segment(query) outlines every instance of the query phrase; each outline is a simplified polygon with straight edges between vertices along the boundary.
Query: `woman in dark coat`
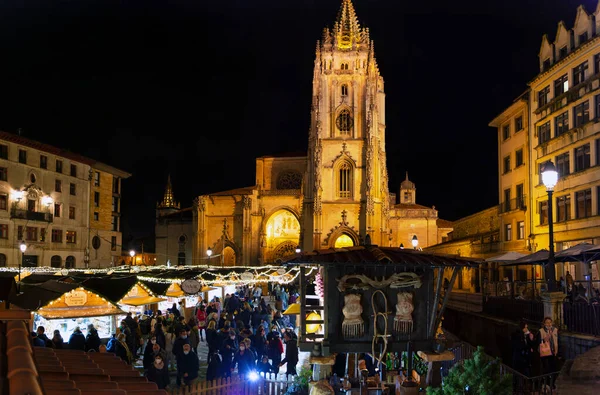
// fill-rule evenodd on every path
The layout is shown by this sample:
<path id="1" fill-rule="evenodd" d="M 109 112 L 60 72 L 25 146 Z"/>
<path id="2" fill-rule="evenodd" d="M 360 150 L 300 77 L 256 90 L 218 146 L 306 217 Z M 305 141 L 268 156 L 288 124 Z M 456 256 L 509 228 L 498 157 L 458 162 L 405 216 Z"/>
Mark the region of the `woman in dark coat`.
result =
<path id="1" fill-rule="evenodd" d="M 101 339 L 100 339 L 98 334 L 97 329 L 90 325 L 88 328 L 88 333 L 86 337 L 85 346 L 85 350 L 87 351 L 94 350 L 95 352 L 99 352 L 99 347 L 101 343 Z"/>
<path id="2" fill-rule="evenodd" d="M 126 336 L 124 333 L 120 333 L 117 337 L 116 348 L 115 354 L 129 364 L 131 363 L 131 353 L 127 344 L 126 343 Z"/>
<path id="3" fill-rule="evenodd" d="M 72 334 L 69 339 L 69 349 L 78 350 L 85 350 L 85 346 L 86 342 L 85 338 L 78 325 L 74 330 Z"/>
<path id="4" fill-rule="evenodd" d="M 53 338 L 51 339 L 52 345 L 53 348 L 58 349 L 63 349 L 64 343 L 64 341 L 61 335 L 59 330 L 56 330 L 55 329 Z"/>
<path id="5" fill-rule="evenodd" d="M 206 338 L 209 350 L 208 354 L 210 355 L 213 353 L 218 351 L 222 342 L 218 333 L 217 333 L 215 321 L 210 321 L 206 330 Z"/>
<path id="6" fill-rule="evenodd" d="M 154 359 L 154 361 L 148 370 L 146 374 L 147 379 L 151 382 L 156 383 L 159 389 L 165 389 L 170 383 L 170 379 L 168 369 L 162 356 L 158 355 Z"/>

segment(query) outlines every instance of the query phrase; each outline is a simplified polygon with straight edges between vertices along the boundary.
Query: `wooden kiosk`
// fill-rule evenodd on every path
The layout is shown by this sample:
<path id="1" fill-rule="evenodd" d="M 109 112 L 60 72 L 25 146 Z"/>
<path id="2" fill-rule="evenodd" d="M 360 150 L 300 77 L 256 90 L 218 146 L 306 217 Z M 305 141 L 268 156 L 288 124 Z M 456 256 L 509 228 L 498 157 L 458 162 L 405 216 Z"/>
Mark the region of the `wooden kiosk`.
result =
<path id="1" fill-rule="evenodd" d="M 299 346 L 302 351 L 310 351 L 315 361 L 340 353 L 350 354 L 367 353 L 373 355 L 375 367 L 381 366 L 387 352 L 408 352 L 408 372 L 412 372 L 412 354 L 419 351 L 425 354 L 442 354 L 444 344 L 436 336 L 450 292 L 461 269 L 479 266 L 478 260 L 426 253 L 416 250 L 368 245 L 337 249 L 320 250 L 309 253 L 303 253 L 286 263 L 300 267 L 300 282 Z M 311 289 L 316 272 L 321 279 L 317 287 L 319 295 L 313 296 L 307 290 Z M 331 372 L 330 368 L 324 367 L 325 373 L 321 378 Z M 319 326 L 320 330 L 311 330 L 315 326 Z M 346 376 L 350 368 L 346 363 Z M 453 355 L 444 354 L 452 360 Z"/>

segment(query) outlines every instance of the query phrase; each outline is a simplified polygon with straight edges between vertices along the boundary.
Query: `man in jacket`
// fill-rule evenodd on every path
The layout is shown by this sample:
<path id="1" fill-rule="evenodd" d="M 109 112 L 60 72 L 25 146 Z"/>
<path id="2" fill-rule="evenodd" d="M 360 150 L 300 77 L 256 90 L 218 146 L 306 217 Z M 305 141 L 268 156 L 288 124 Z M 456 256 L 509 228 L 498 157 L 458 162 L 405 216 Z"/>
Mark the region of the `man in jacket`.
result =
<path id="1" fill-rule="evenodd" d="M 183 354 L 185 345 L 191 345 L 187 335 L 187 331 L 183 328 L 179 330 L 179 337 L 173 342 L 172 353 L 176 359 L 177 363 L 177 377 L 176 382 L 178 386 L 181 384 L 181 378 L 182 376 L 180 362 L 179 364 L 180 356 Z"/>
<path id="2" fill-rule="evenodd" d="M 198 378 L 199 362 L 198 356 L 195 353 L 191 352 L 191 347 L 189 343 L 183 344 L 183 349 L 181 353 L 177 358 L 178 373 L 178 377 L 183 385 L 189 386 Z"/>
<path id="3" fill-rule="evenodd" d="M 293 375 L 297 375 L 296 366 L 299 360 L 299 353 L 296 341 L 288 331 L 284 332 L 284 340 L 286 344 L 285 357 L 278 366 L 280 367 L 287 363 L 286 376 Z"/>
<path id="4" fill-rule="evenodd" d="M 69 349 L 76 350 L 85 350 L 85 337 L 82 333 L 78 325 L 74 330 L 72 334 L 69 339 Z"/>

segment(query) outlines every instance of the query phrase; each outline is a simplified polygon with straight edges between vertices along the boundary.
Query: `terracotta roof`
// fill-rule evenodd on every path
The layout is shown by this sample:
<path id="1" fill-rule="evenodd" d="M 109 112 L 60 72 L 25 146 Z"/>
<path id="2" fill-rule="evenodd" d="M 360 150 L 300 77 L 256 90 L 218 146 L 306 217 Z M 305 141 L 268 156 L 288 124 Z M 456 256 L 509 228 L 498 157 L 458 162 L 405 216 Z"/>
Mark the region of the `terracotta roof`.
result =
<path id="1" fill-rule="evenodd" d="M 242 195 L 247 195 L 252 194 L 255 189 L 256 191 L 256 186 L 250 186 L 252 187 L 247 187 L 234 189 L 225 191 L 218 192 L 206 194 L 208 196 L 221 196 Z"/>
<path id="2" fill-rule="evenodd" d="M 40 142 L 7 132 L 3 131 L 0 131 L 0 140 L 9 141 L 21 145 L 32 148 L 49 153 L 76 161 L 85 164 L 92 165 L 97 161 L 83 156 L 64 149 L 59 148 Z"/>
<path id="3" fill-rule="evenodd" d="M 8 132 L 0 131 L 0 140 L 8 141 L 17 144 L 35 149 L 58 156 L 69 159 L 73 161 L 93 166 L 97 166 L 99 170 L 105 171 L 117 175 L 122 178 L 127 178 L 131 176 L 131 174 L 96 160 L 70 151 L 65 149 L 55 147 L 51 145 L 34 140 Z"/>
<path id="4" fill-rule="evenodd" d="M 439 218 L 438 218 L 436 222 L 437 227 L 440 228 L 453 228 L 453 222 Z"/>

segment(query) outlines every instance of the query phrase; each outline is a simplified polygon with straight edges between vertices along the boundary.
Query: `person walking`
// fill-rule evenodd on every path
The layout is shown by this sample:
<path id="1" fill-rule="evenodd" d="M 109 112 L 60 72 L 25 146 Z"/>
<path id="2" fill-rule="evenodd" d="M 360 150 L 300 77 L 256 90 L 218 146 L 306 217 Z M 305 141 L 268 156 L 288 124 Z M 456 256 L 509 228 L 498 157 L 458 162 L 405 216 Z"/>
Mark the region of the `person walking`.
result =
<path id="1" fill-rule="evenodd" d="M 532 354 L 535 347 L 535 342 L 534 335 L 528 330 L 528 325 L 525 321 L 521 321 L 518 328 L 511 336 L 513 368 L 526 376 L 531 377 L 531 364 Z"/>
<path id="2" fill-rule="evenodd" d="M 287 363 L 286 376 L 293 376 L 297 375 L 296 369 L 299 359 L 299 352 L 298 347 L 296 341 L 287 330 L 284 334 L 284 338 L 286 345 L 285 353 L 285 357 L 278 366 L 280 367 Z"/>
<path id="3" fill-rule="evenodd" d="M 228 338 L 223 341 L 220 349 L 220 353 L 222 357 L 222 366 L 225 377 L 230 377 L 231 373 L 230 369 L 233 361 L 233 358 L 239 347 L 236 333 L 234 329 L 230 329 Z"/>
<path id="4" fill-rule="evenodd" d="M 115 344 L 115 354 L 124 361 L 128 364 L 132 364 L 132 354 L 126 341 L 126 335 L 122 332 L 117 335 L 117 341 Z"/>
<path id="5" fill-rule="evenodd" d="M 199 360 L 196 354 L 191 351 L 191 347 L 189 343 L 183 344 L 183 350 L 179 355 L 177 359 L 178 373 L 179 380 L 181 385 L 190 386 L 198 378 L 199 364 Z"/>
<path id="6" fill-rule="evenodd" d="M 279 330 L 275 327 L 267 336 L 267 354 L 270 360 L 276 375 L 279 373 L 279 369 L 281 360 L 281 356 L 284 351 L 283 344 L 281 340 Z"/>
<path id="7" fill-rule="evenodd" d="M 158 389 L 166 389 L 170 383 L 170 379 L 169 375 L 168 368 L 162 355 L 156 355 L 152 364 L 149 368 L 146 374 L 148 381 L 156 383 Z"/>
<path id="8" fill-rule="evenodd" d="M 181 385 L 181 381 L 182 375 L 181 370 L 181 366 L 179 362 L 185 346 L 186 345 L 190 346 L 190 342 L 188 338 L 186 329 L 182 327 L 179 331 L 179 337 L 175 340 L 173 344 L 172 353 L 175 358 L 177 362 L 177 374 L 176 383 L 178 386 Z"/>
<path id="9" fill-rule="evenodd" d="M 196 313 L 197 324 L 198 328 L 199 339 L 202 343 L 204 341 L 203 334 L 203 330 L 206 334 L 207 319 L 207 315 L 206 313 L 204 304 L 201 304 L 198 309 Z"/>
<path id="10" fill-rule="evenodd" d="M 254 369 L 255 365 L 255 361 L 254 354 L 247 348 L 247 344 L 244 342 L 240 342 L 238 350 L 233 357 L 233 361 L 230 368 L 230 371 L 233 372 L 237 366 L 238 371 L 238 375 L 245 376 Z"/>
<path id="11" fill-rule="evenodd" d="M 542 329 L 541 327 L 538 334 L 537 342 L 539 346 L 540 359 L 542 364 L 542 374 L 544 375 L 558 372 L 557 360 L 558 348 L 558 329 L 553 326 L 553 321 L 550 316 L 544 318 Z M 554 389 L 557 374 L 552 375 L 551 384 Z"/>
<path id="12" fill-rule="evenodd" d="M 198 349 L 200 341 L 199 338 L 199 330 L 195 317 L 191 317 L 188 321 L 187 326 L 189 327 L 189 331 L 187 332 L 191 347 L 192 347 L 192 351 L 198 355 Z"/>

